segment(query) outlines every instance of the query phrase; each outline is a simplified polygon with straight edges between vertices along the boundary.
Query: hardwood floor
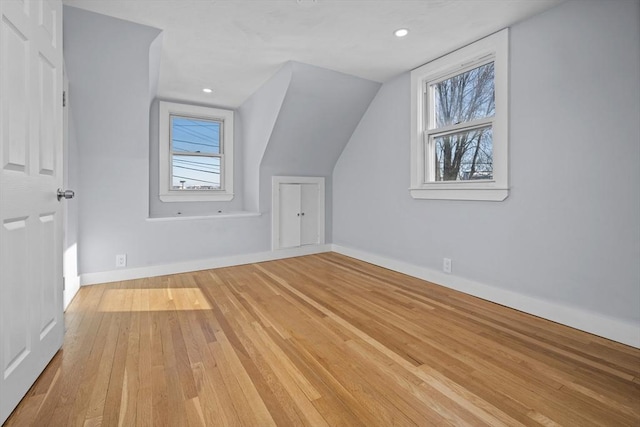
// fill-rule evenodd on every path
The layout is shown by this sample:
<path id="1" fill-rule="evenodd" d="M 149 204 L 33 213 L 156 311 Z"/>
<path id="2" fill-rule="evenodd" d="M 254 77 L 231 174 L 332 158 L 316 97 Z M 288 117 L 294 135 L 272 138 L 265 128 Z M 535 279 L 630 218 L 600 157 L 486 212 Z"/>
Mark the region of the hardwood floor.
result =
<path id="1" fill-rule="evenodd" d="M 541 425 L 547 426 L 640 425 L 640 351 L 432 284 L 333 253 L 277 261 L 82 288 L 66 314 L 65 344 L 7 422 L 6 426 L 297 426 L 487 425 L 494 426 Z"/>

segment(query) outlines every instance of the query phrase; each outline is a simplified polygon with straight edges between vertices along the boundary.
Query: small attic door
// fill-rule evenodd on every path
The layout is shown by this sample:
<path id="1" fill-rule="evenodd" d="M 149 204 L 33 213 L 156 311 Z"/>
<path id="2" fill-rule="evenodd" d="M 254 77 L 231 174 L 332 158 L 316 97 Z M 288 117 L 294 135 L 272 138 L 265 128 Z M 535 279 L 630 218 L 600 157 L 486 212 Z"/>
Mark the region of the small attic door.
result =
<path id="1" fill-rule="evenodd" d="M 278 249 L 293 248 L 308 245 L 324 244 L 324 177 L 273 177 L 272 246 L 274 250 Z"/>

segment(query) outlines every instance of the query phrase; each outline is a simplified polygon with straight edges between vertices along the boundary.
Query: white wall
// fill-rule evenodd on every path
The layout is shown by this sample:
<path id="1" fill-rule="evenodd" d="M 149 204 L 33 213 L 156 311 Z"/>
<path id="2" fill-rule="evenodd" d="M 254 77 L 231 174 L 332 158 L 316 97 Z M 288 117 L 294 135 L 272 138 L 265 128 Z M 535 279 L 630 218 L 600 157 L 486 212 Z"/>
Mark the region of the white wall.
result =
<path id="1" fill-rule="evenodd" d="M 163 203 L 158 199 L 157 142 L 158 138 L 157 103 L 151 103 L 156 75 L 160 30 L 65 6 L 65 51 L 76 123 L 79 171 L 78 197 L 80 234 L 78 241 L 81 274 L 85 275 L 115 270 L 115 254 L 127 254 L 127 269 L 138 269 L 131 274 L 142 274 L 141 268 L 171 264 L 194 265 L 194 261 L 263 253 L 271 249 L 271 175 L 276 174 L 319 175 L 330 179 L 334 164 L 378 88 L 378 83 L 307 65 L 294 63 L 284 65 L 284 80 L 278 74 L 236 112 L 234 158 L 234 201 L 222 203 Z M 250 161 L 249 184 L 251 207 L 257 209 L 259 194 L 261 217 L 185 219 L 188 215 L 214 214 L 218 211 L 244 211 L 244 160 Z M 157 217 L 173 215 L 182 211 L 183 218 L 148 221 L 149 213 Z M 326 229 L 330 230 L 330 207 Z M 248 136 L 248 145 L 244 144 L 244 135 Z"/>
<path id="2" fill-rule="evenodd" d="M 265 251 L 270 249 L 270 222 L 264 217 L 156 222 L 147 221 L 149 210 L 149 47 L 158 34 L 158 30 L 65 6 L 65 58 L 69 75 L 71 103 L 74 107 L 74 119 L 78 146 L 79 182 L 77 193 L 80 232 L 78 242 L 81 274 L 115 270 L 115 255 L 122 252 L 128 254 L 128 267 L 133 268 Z"/>
<path id="3" fill-rule="evenodd" d="M 260 211 L 270 211 L 271 201 L 271 176 L 313 176 L 325 178 L 325 221 L 326 241 L 330 243 L 332 234 L 332 173 L 335 164 L 360 120 L 380 87 L 379 83 L 322 68 L 296 62 L 290 62 L 292 74 L 287 91 L 260 164 Z"/>
<path id="4" fill-rule="evenodd" d="M 260 167 L 264 153 L 267 147 L 280 112 L 286 93 L 291 81 L 293 69 L 292 63 L 287 63 L 241 105 L 239 112 L 242 118 L 242 128 L 243 143 L 245 147 L 243 159 L 244 173 L 244 199 L 245 209 L 252 211 L 260 211 L 259 205 L 260 185 Z"/>
<path id="5" fill-rule="evenodd" d="M 582 315 L 594 314 L 592 323 L 607 318 L 629 327 L 631 341 L 640 343 L 640 21 L 639 3 L 634 1 L 572 1 L 514 26 L 511 31 L 510 196 L 505 202 L 473 202 L 414 200 L 409 196 L 410 81 L 408 72 L 382 86 L 334 168 L 334 244 L 437 272 L 441 271 L 443 257 L 453 258 L 453 274 L 448 281 L 472 281 L 529 301 L 574 309 Z"/>

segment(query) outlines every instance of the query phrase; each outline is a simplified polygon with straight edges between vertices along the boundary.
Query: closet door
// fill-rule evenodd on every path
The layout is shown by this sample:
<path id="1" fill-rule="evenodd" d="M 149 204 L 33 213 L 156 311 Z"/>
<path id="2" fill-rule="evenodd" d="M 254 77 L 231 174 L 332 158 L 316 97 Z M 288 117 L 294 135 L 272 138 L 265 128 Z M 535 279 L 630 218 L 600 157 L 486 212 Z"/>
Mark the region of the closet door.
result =
<path id="1" fill-rule="evenodd" d="M 316 184 L 300 184 L 300 214 L 300 245 L 305 245 L 318 244 L 319 242 L 318 224 L 319 220 L 318 213 L 319 215 L 318 198 L 319 186 Z"/>
<path id="2" fill-rule="evenodd" d="M 279 190 L 280 196 L 280 248 L 298 247 L 301 243 L 301 213 L 300 209 L 301 203 L 301 189 L 299 184 L 280 184 Z"/>
<path id="3" fill-rule="evenodd" d="M 272 207 L 272 250 L 324 244 L 324 198 L 325 190 L 323 177 L 303 177 L 273 176 L 272 181 L 273 202 Z"/>

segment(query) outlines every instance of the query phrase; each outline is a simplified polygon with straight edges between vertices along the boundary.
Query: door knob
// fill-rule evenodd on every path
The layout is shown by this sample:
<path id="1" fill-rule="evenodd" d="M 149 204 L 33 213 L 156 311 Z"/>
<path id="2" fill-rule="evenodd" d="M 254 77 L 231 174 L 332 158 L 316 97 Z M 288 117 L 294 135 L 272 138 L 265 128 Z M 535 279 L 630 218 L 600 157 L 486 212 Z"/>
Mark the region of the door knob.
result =
<path id="1" fill-rule="evenodd" d="M 59 201 L 64 198 L 65 199 L 70 199 L 74 198 L 75 194 L 74 191 L 70 190 L 66 190 L 58 189 L 57 192 L 57 197 L 58 201 Z"/>

